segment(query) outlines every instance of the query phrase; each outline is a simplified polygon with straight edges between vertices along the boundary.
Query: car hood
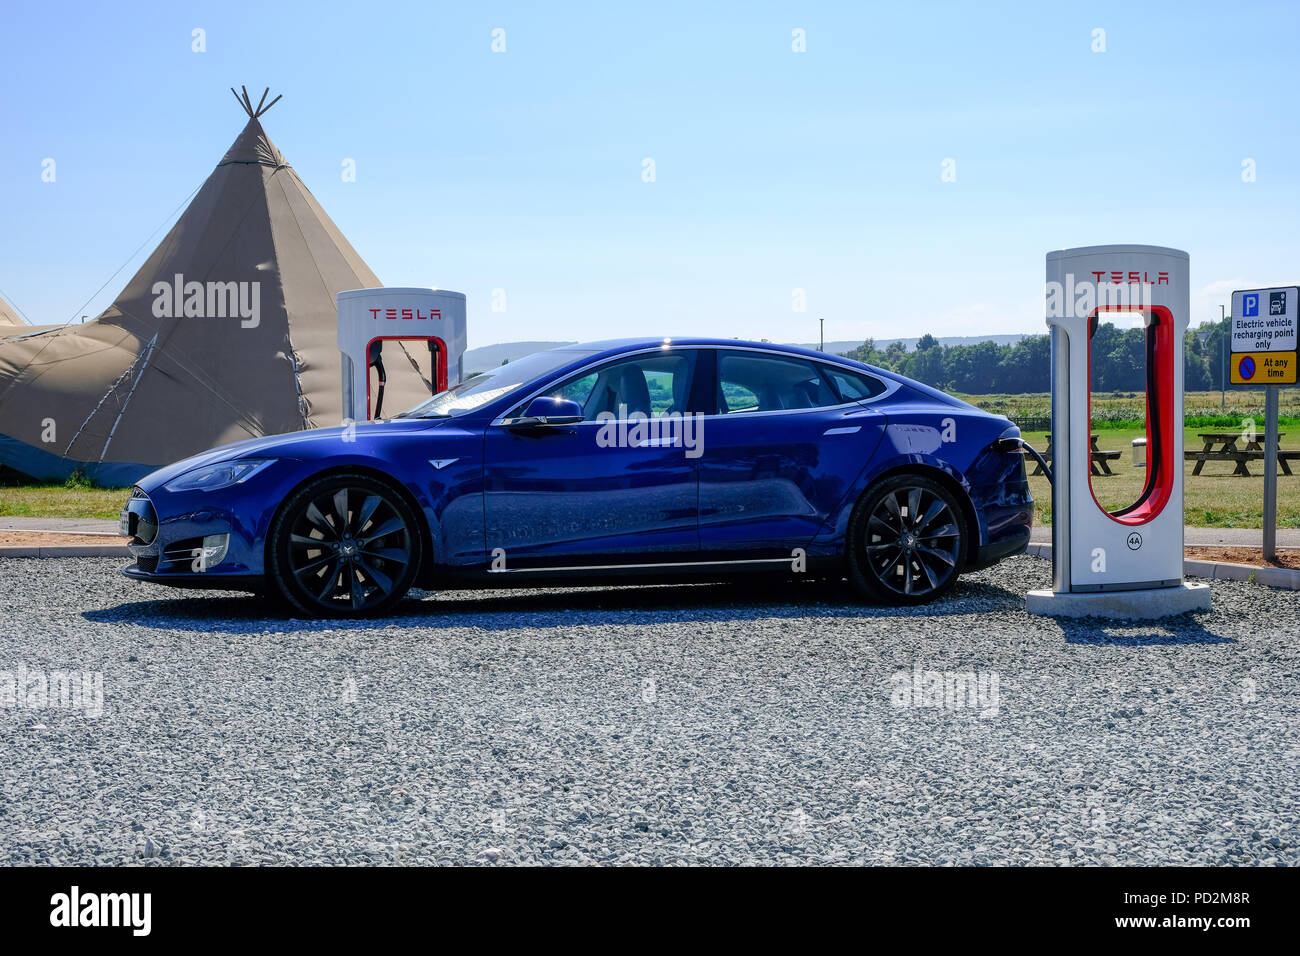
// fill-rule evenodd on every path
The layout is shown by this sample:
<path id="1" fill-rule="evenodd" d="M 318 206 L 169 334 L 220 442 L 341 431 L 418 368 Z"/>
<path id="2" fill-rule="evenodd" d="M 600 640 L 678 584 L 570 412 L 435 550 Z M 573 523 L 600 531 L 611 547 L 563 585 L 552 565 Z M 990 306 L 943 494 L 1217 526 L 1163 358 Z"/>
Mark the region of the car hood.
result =
<path id="1" fill-rule="evenodd" d="M 342 444 L 345 432 L 349 433 L 349 443 L 360 437 L 368 438 L 397 437 L 437 428 L 451 420 L 410 418 L 358 423 L 353 426 L 330 427 L 249 439 L 224 445 L 160 468 L 139 480 L 137 485 L 149 492 L 178 476 L 195 468 L 228 460 L 260 457 L 289 459 L 319 456 L 319 443 Z"/>

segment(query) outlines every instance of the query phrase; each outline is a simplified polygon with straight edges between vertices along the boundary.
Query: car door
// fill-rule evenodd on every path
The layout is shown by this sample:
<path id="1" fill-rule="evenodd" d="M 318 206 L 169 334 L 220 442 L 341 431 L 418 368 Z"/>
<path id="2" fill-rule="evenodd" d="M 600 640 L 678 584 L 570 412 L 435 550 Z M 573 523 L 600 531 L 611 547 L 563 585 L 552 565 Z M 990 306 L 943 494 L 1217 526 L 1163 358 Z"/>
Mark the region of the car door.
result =
<path id="1" fill-rule="evenodd" d="M 496 570 L 657 563 L 692 559 L 698 552 L 698 458 L 690 449 L 691 435 L 683 432 L 699 354 L 696 350 L 664 348 L 633 354 L 575 374 L 544 393 L 579 402 L 585 419 L 575 425 L 518 428 L 498 419 L 485 433 L 485 527 L 487 552 Z M 522 416 L 526 401 L 504 419 Z"/>
<path id="2" fill-rule="evenodd" d="M 703 453 L 700 459 L 700 528 L 702 556 L 712 560 L 788 557 L 794 548 L 806 547 L 841 503 L 880 442 L 887 418 L 866 402 L 887 389 L 884 383 L 864 373 L 820 363 L 793 354 L 741 349 L 716 350 L 715 410 L 703 423 Z"/>

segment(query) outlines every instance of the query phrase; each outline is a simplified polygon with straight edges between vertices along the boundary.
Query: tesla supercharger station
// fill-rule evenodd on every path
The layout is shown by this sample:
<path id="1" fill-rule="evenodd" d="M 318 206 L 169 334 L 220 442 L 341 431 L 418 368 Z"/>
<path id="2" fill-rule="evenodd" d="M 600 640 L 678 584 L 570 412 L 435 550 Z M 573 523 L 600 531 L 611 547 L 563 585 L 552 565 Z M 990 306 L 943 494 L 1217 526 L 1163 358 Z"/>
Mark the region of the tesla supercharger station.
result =
<path id="1" fill-rule="evenodd" d="M 433 392 L 438 392 L 460 383 L 463 375 L 463 358 L 466 347 L 466 299 L 463 293 L 425 288 L 376 288 L 345 291 L 337 295 L 338 337 L 342 368 L 342 405 L 344 422 L 369 420 L 378 403 L 370 394 L 370 367 L 375 366 L 380 372 L 380 388 L 384 382 L 383 343 L 387 341 L 418 342 L 428 348 L 431 361 Z"/>
<path id="2" fill-rule="evenodd" d="M 1095 615 L 1122 618 L 1157 618 L 1211 607 L 1209 585 L 1183 582 L 1183 338 L 1189 322 L 1189 256 L 1180 250 L 1138 245 L 1110 245 L 1062 250 L 1047 254 L 1046 303 L 1052 354 L 1052 538 L 1053 588 L 1028 593 L 1027 609 L 1032 613 L 1066 616 Z M 1093 338 L 1101 322 L 1145 331 L 1147 449 L 1145 481 L 1134 503 L 1110 511 L 1099 502 L 1092 469 L 1090 359 Z"/>

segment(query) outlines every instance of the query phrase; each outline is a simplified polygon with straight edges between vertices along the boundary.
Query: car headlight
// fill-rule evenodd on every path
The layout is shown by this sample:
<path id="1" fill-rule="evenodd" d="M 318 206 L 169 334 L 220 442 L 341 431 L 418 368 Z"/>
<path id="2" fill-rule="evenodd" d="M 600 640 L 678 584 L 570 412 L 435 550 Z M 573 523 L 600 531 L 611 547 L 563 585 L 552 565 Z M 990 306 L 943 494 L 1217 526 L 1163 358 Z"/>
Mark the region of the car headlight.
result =
<path id="1" fill-rule="evenodd" d="M 169 492 L 191 491 L 196 490 L 207 491 L 225 488 L 245 481 L 271 464 L 274 459 L 240 459 L 203 466 L 184 473 L 163 486 Z"/>

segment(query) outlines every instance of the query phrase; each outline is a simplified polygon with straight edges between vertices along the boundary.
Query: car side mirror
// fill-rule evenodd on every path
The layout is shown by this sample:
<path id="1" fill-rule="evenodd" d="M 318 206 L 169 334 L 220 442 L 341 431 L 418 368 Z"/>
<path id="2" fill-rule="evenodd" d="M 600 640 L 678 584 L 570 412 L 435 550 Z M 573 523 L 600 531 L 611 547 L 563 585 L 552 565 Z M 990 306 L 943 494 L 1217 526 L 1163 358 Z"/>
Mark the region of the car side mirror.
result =
<path id="1" fill-rule="evenodd" d="M 509 424 L 513 427 L 550 427 L 576 424 L 584 420 L 582 408 L 576 401 L 548 396 L 543 396 L 534 399 L 528 406 L 523 417 L 512 420 Z"/>

